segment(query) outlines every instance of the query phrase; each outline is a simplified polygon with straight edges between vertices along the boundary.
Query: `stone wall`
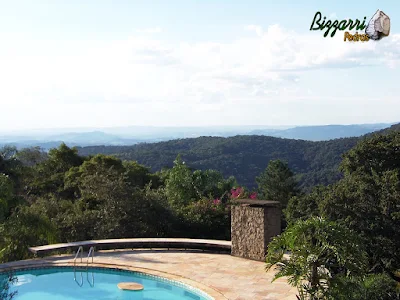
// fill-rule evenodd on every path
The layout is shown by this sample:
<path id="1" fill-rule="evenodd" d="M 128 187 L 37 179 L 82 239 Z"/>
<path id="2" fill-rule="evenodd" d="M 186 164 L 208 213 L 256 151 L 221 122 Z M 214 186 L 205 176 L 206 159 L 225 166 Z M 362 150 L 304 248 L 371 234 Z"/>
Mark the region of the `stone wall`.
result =
<path id="1" fill-rule="evenodd" d="M 231 254 L 235 256 L 257 260 L 264 261 L 269 241 L 270 242 L 271 238 L 281 233 L 281 210 L 279 202 L 271 201 L 266 201 L 247 199 L 238 201 L 237 205 L 233 205 L 231 209 L 231 231 L 232 249 Z"/>

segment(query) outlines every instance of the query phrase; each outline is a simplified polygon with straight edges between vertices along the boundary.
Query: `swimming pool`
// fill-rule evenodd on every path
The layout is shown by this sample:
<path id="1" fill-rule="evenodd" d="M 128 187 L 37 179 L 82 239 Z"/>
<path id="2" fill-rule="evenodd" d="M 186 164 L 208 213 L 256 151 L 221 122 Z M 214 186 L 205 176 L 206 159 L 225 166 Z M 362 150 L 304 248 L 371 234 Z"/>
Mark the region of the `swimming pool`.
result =
<path id="1" fill-rule="evenodd" d="M 18 291 L 15 300 L 51 300 L 55 299 L 62 300 L 91 299 L 118 299 L 153 300 L 211 300 L 214 299 L 199 290 L 188 286 L 182 283 L 143 273 L 102 268 L 89 268 L 88 271 L 84 270 L 74 272 L 74 269 L 70 267 L 60 267 L 54 268 L 46 268 L 21 270 L 14 273 L 18 280 L 11 288 L 11 291 Z M 120 290 L 117 285 L 119 282 L 135 282 L 143 285 L 144 289 L 140 291 L 128 291 Z"/>

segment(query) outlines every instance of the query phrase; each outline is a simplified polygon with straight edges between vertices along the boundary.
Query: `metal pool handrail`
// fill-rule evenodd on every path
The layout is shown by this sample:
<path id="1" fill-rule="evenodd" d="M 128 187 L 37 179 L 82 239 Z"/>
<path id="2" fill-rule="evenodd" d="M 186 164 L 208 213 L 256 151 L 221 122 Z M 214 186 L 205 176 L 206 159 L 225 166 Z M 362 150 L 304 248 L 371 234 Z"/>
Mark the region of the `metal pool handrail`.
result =
<path id="1" fill-rule="evenodd" d="M 92 247 L 90 247 L 87 258 L 87 263 L 86 268 L 88 268 L 90 258 L 90 256 L 92 260 L 91 261 L 92 265 L 93 263 L 95 249 L 92 245 Z"/>
<path id="2" fill-rule="evenodd" d="M 81 271 L 81 280 L 79 283 L 76 279 L 76 261 L 78 257 L 79 253 L 80 255 L 81 262 L 82 264 L 83 254 L 83 248 L 84 247 L 80 246 L 77 251 L 74 260 L 74 280 L 81 288 L 83 285 L 83 275 Z"/>
<path id="3" fill-rule="evenodd" d="M 83 254 L 83 247 L 81 246 L 79 246 L 78 251 L 76 253 L 74 260 L 74 268 L 76 265 L 76 261 L 78 257 L 79 254 L 81 254 L 81 262 L 82 264 Z"/>
<path id="4" fill-rule="evenodd" d="M 93 264 L 94 255 L 95 249 L 94 247 L 90 247 L 87 258 L 87 263 L 86 267 L 87 279 L 88 282 L 91 287 L 94 287 L 94 274 L 95 273 L 91 272 L 92 278 L 92 280 L 89 279 L 89 261 L 91 256 L 91 263 Z"/>

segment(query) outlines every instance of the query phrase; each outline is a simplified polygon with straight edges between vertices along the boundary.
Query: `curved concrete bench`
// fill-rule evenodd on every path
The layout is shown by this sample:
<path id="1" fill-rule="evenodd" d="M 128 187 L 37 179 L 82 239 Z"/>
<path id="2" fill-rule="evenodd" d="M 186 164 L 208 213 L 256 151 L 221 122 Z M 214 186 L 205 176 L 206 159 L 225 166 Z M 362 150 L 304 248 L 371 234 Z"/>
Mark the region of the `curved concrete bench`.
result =
<path id="1" fill-rule="evenodd" d="M 45 252 L 75 248 L 77 248 L 81 246 L 90 248 L 91 246 L 102 248 L 120 249 L 129 248 L 157 248 L 190 249 L 230 252 L 232 243 L 231 241 L 198 239 L 178 238 L 129 238 L 127 239 L 116 239 L 94 240 L 82 241 L 47 245 L 32 247 L 28 248 L 31 252 L 37 255 Z"/>

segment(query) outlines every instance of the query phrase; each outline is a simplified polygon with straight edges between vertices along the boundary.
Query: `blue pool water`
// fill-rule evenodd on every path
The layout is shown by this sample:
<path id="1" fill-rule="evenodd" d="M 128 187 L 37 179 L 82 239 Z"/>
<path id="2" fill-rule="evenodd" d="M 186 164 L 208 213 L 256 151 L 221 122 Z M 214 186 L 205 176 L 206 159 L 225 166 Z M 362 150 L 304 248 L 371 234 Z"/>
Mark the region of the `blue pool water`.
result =
<path id="1" fill-rule="evenodd" d="M 21 271 L 14 273 L 18 280 L 11 288 L 11 291 L 18 291 L 15 300 L 55 300 L 98 299 L 120 299 L 149 300 L 210 300 L 212 298 L 197 290 L 176 282 L 166 280 L 162 278 L 135 272 L 102 269 L 98 268 L 91 268 L 87 271 L 76 271 L 76 276 L 74 281 L 74 268 L 46 268 Z M 141 291 L 126 291 L 120 290 L 116 285 L 121 282 L 134 282 L 142 284 L 145 288 Z"/>

